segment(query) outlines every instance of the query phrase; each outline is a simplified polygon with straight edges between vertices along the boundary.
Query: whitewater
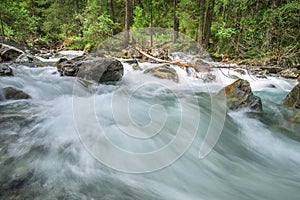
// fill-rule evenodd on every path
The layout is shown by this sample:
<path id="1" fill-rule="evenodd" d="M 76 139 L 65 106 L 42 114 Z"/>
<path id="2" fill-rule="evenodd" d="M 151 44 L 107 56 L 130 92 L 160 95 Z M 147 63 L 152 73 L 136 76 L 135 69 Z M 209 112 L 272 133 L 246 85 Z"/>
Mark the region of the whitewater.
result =
<path id="1" fill-rule="evenodd" d="M 14 77 L 0 77 L 0 87 L 13 86 L 21 89 L 31 95 L 32 99 L 0 101 L 0 199 L 101 199 L 105 200 L 126 199 L 218 200 L 222 199 L 239 200 L 265 199 L 280 200 L 284 199 L 298 200 L 300 195 L 300 146 L 299 123 L 292 120 L 296 111 L 282 106 L 282 101 L 291 89 L 298 83 L 294 80 L 268 76 L 264 80 L 248 74 L 243 75 L 228 69 L 214 70 L 217 80 L 210 83 L 188 76 L 185 70 L 177 66 L 173 66 L 179 75 L 180 80 L 178 84 L 169 80 L 162 80 L 140 71 L 134 71 L 130 65 L 122 60 L 125 72 L 122 79 L 119 83 L 96 85 L 86 89 L 72 77 L 60 77 L 55 67 L 30 68 L 22 65 L 10 65 L 14 72 Z M 237 76 L 249 81 L 254 94 L 262 98 L 263 113 L 255 113 L 248 110 L 226 111 L 213 106 L 213 97 L 220 89 L 234 81 Z M 203 158 L 199 157 L 199 152 L 208 130 L 221 130 L 211 151 Z M 150 63 L 139 63 L 143 69 L 159 65 Z M 149 153 L 150 157 L 138 157 Z"/>

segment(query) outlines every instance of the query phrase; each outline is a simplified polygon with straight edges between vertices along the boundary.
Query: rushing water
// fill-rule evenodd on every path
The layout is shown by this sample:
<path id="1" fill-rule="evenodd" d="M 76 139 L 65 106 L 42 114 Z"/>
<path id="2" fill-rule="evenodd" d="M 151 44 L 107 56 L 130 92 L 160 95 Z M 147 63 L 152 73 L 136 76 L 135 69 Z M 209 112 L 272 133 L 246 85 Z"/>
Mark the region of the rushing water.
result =
<path id="1" fill-rule="evenodd" d="M 176 84 L 170 81 L 162 80 L 137 72 L 131 71 L 129 65 L 125 64 L 126 72 L 122 81 L 115 85 L 101 85 L 90 89 L 95 92 L 91 95 L 87 90 L 77 86 L 73 78 L 61 77 L 53 72 L 57 70 L 51 67 L 37 68 L 28 68 L 24 66 L 12 66 L 16 77 L 0 77 L 0 87 L 15 86 L 32 95 L 32 100 L 22 100 L 0 101 L 0 199 L 7 199 L 163 199 L 203 199 L 207 200 L 220 199 L 247 199 L 298 200 L 300 195 L 300 147 L 299 122 L 293 120 L 295 112 L 280 106 L 283 99 L 296 82 L 270 77 L 266 80 L 253 80 L 249 77 L 243 77 L 250 80 L 254 92 L 262 98 L 264 113 L 253 113 L 245 111 L 222 113 L 218 110 L 211 111 L 211 93 L 218 91 L 223 86 L 214 83 L 206 84 L 199 80 L 187 79 L 186 83 Z M 118 160 L 118 155 L 106 151 L 97 152 L 97 148 L 90 151 L 89 146 L 94 141 L 100 142 L 100 145 L 107 145 L 95 129 L 93 116 L 100 125 L 107 138 L 117 146 L 127 151 L 139 153 L 153 152 L 172 142 L 178 130 L 187 134 L 192 133 L 196 122 L 196 133 L 191 144 L 187 143 L 187 150 L 177 159 L 166 164 L 164 161 L 169 159 L 167 154 L 148 163 L 142 162 L 132 163 L 132 167 L 147 167 L 155 163 L 162 168 L 151 172 L 134 174 L 123 172 L 110 168 L 91 153 L 112 156 L 110 160 Z M 213 111 L 226 117 L 221 136 L 212 151 L 203 159 L 199 159 L 199 150 L 209 126 Z M 147 128 L 148 124 L 159 129 L 154 137 L 141 140 L 128 135 L 138 127 Z M 221 77 L 223 84 L 228 84 L 234 80 L 227 77 Z M 130 122 L 124 115 L 123 105 L 128 109 Z M 181 79 L 185 78 L 185 70 L 177 69 Z M 89 113 L 88 106 L 91 101 L 94 113 Z M 187 110 L 182 120 L 182 109 Z M 149 67 L 150 63 L 144 63 L 143 68 Z M 193 96 L 186 88 L 192 88 Z M 130 98 L 126 99 L 129 93 Z"/>

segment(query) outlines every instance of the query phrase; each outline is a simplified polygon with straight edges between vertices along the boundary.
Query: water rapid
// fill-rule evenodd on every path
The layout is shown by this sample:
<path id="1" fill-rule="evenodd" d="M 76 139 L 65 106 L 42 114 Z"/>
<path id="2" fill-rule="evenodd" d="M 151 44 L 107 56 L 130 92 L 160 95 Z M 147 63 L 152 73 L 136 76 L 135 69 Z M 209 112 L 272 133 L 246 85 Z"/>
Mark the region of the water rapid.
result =
<path id="1" fill-rule="evenodd" d="M 218 200 L 223 199 L 240 200 L 265 199 L 280 200 L 284 199 L 297 200 L 300 195 L 300 146 L 299 123 L 292 120 L 295 112 L 282 107 L 282 99 L 297 82 L 269 76 L 267 80 L 253 80 L 248 76 L 243 78 L 250 80 L 254 93 L 262 98 L 264 113 L 252 113 L 245 110 L 222 113 L 217 109 L 212 110 L 212 95 L 225 85 L 233 81 L 230 77 L 220 75 L 220 83 L 206 83 L 186 76 L 184 69 L 176 69 L 182 81 L 178 84 L 172 82 L 155 78 L 138 71 L 132 71 L 130 66 L 124 62 L 125 74 L 122 81 L 114 85 L 98 85 L 88 90 L 82 87 L 72 78 L 58 76 L 54 67 L 30 68 L 23 66 L 12 66 L 15 77 L 0 77 L 0 87 L 14 86 L 23 90 L 33 97 L 29 100 L 0 101 L 0 199 L 101 199 L 105 200 L 124 199 L 139 199 Z M 199 149 L 208 130 L 214 113 L 218 116 L 225 116 L 221 135 L 213 149 L 205 158 L 199 160 Z M 134 163 L 119 153 L 119 149 L 131 153 L 143 154 L 161 152 L 158 157 L 148 160 L 133 159 Z M 127 173 L 110 166 L 122 166 L 125 171 L 131 167 L 137 170 L 148 169 L 146 173 Z M 186 135 L 176 142 L 176 133 Z M 164 152 L 164 148 L 175 141 L 176 144 Z M 110 150 L 108 140 L 118 151 Z M 148 68 L 151 63 L 144 63 L 141 67 Z M 214 126 L 221 122 L 217 116 Z"/>

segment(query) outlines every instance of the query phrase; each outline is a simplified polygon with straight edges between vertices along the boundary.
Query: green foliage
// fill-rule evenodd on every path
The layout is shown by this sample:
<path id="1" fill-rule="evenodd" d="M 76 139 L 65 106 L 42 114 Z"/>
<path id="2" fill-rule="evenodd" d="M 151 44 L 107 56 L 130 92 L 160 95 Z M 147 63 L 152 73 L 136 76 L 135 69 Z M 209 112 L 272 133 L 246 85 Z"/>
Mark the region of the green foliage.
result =
<path id="1" fill-rule="evenodd" d="M 108 15 L 104 14 L 103 14 L 98 17 L 95 18 L 91 17 L 86 17 L 83 22 L 83 31 L 85 40 L 86 40 L 93 43 L 98 44 L 100 43 L 106 38 L 113 35 L 113 29 L 116 24 L 110 19 Z"/>
<path id="2" fill-rule="evenodd" d="M 31 40 L 34 38 L 36 30 L 37 30 L 37 25 L 36 21 L 39 19 L 36 17 L 30 16 L 30 14 L 28 10 L 23 7 L 20 6 L 17 2 L 13 1 L 1 1 L 0 6 L 1 18 L 3 25 L 4 30 L 3 31 L 5 36 L 11 37 L 15 40 L 20 41 L 26 43 L 27 40 Z"/>
<path id="3" fill-rule="evenodd" d="M 205 13 L 205 20 L 212 16 L 211 30 L 204 30 L 209 33 L 209 39 L 208 50 L 222 54 L 229 54 L 244 58 L 259 58 L 274 57 L 279 60 L 285 58 L 296 60 L 300 53 L 299 21 L 300 15 L 300 5 L 299 0 L 279 1 L 279 5 L 275 5 L 273 0 L 262 0 L 258 1 L 248 0 L 205 0 L 205 9 L 199 9 L 200 1 L 180 0 L 177 5 L 176 13 L 179 20 L 179 31 L 194 39 L 198 37 L 199 24 L 201 13 Z M 53 44 L 64 44 L 67 48 L 89 50 L 94 46 L 100 43 L 108 37 L 124 30 L 125 14 L 125 0 L 113 0 L 113 7 L 108 0 L 24 0 L 20 1 L 0 0 L 0 14 L 1 30 L 0 34 L 17 41 L 33 45 L 37 40 Z M 172 29 L 173 23 L 173 0 L 139 0 L 133 1 L 133 20 L 131 24 L 134 30 L 138 28 L 157 27 Z M 159 45 L 163 45 L 172 38 L 170 33 L 165 39 L 163 35 L 156 34 L 152 35 Z M 143 35 L 136 35 L 136 39 L 143 44 L 148 45 L 150 40 Z M 202 35 L 206 37 L 207 33 Z"/>
<path id="4" fill-rule="evenodd" d="M 144 9 L 139 6 L 137 6 L 133 11 L 134 17 L 135 15 L 134 20 L 134 27 L 137 28 L 144 28 L 149 26 L 149 20 L 150 19 L 146 18 Z"/>
<path id="5" fill-rule="evenodd" d="M 226 24 L 224 21 L 217 31 L 216 35 L 218 38 L 222 43 L 229 39 L 235 34 L 236 34 L 236 30 L 234 28 L 230 27 L 226 28 L 226 26 L 225 28 Z"/>
<path id="6" fill-rule="evenodd" d="M 64 44 L 66 48 L 67 49 L 76 50 L 80 50 L 84 49 L 84 48 L 86 44 L 86 42 L 82 39 L 84 38 L 74 36 L 74 37 L 67 38 L 64 40 Z"/>
<path id="7" fill-rule="evenodd" d="M 180 32 L 187 34 L 189 36 L 194 39 L 197 39 L 198 30 L 199 18 L 199 5 L 198 1 L 181 0 L 179 3 L 178 11 L 177 15 L 180 20 L 179 24 L 179 28 Z"/>
<path id="8" fill-rule="evenodd" d="M 137 6 L 133 9 L 134 19 L 133 27 L 136 28 L 143 28 L 150 27 L 151 25 L 151 12 L 152 14 L 152 27 L 169 28 L 173 27 L 172 26 L 172 1 L 162 1 L 146 0 L 142 0 L 138 6 Z"/>
<path id="9" fill-rule="evenodd" d="M 49 7 L 43 11 L 43 13 L 45 17 L 45 19 L 42 26 L 43 26 L 43 30 L 47 36 L 50 40 L 52 42 L 62 41 L 64 38 L 69 37 L 77 33 L 78 27 L 75 19 L 75 7 L 70 6 L 70 2 L 66 1 L 63 3 L 59 0 L 46 0 L 44 5 L 49 5 Z"/>

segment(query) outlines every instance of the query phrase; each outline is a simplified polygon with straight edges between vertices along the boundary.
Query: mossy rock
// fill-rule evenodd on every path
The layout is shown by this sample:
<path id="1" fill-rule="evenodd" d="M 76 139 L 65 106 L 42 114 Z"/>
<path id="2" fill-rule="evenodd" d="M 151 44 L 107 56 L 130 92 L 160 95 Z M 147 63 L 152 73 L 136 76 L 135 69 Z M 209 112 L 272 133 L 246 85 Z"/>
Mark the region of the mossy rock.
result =
<path id="1" fill-rule="evenodd" d="M 251 89 L 250 84 L 247 80 L 240 79 L 227 86 L 222 90 L 220 92 L 225 92 L 227 100 L 227 107 L 231 110 L 236 110 L 244 108 L 247 108 L 254 111 L 261 112 L 262 110 L 262 102 L 260 98 L 260 97 L 254 95 Z"/>
<path id="2" fill-rule="evenodd" d="M 284 101 L 284 104 L 286 107 L 290 107 L 300 109 L 300 84 L 297 84 L 286 97 Z"/>
<path id="3" fill-rule="evenodd" d="M 5 99 L 12 99 L 16 100 L 21 99 L 27 99 L 31 98 L 30 95 L 29 95 L 21 90 L 18 89 L 13 87 L 5 87 L 7 88 L 3 88 L 3 95 Z"/>

